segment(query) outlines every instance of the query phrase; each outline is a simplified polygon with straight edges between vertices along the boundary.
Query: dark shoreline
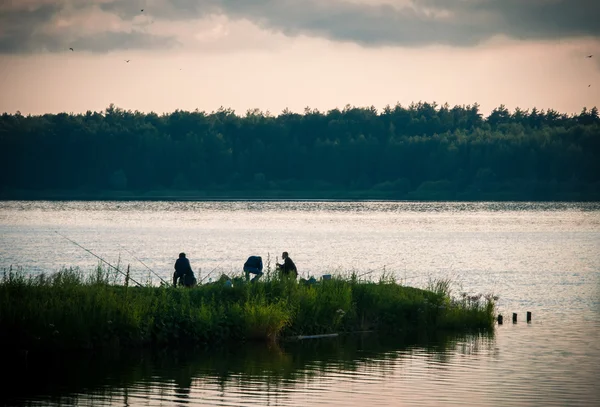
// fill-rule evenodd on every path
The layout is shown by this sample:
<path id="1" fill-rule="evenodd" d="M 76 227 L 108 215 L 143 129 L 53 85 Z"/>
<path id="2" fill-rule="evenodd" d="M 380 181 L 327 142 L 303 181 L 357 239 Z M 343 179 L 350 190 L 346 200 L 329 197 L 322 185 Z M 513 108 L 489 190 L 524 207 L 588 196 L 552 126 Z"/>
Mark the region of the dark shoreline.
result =
<path id="1" fill-rule="evenodd" d="M 595 202 L 600 201 L 600 194 L 589 193 L 557 194 L 553 196 L 524 196 L 518 193 L 460 194 L 423 194 L 413 193 L 405 195 L 398 195 L 391 193 L 379 193 L 371 191 L 237 191 L 224 192 L 217 190 L 210 191 L 183 191 L 178 193 L 173 191 L 151 191 L 147 192 L 133 191 L 129 192 L 113 191 L 80 192 L 68 191 L 0 191 L 0 201 L 17 201 L 21 200 L 30 201 L 351 201 L 375 201 L 408 202 L 422 201 L 427 202 Z"/>

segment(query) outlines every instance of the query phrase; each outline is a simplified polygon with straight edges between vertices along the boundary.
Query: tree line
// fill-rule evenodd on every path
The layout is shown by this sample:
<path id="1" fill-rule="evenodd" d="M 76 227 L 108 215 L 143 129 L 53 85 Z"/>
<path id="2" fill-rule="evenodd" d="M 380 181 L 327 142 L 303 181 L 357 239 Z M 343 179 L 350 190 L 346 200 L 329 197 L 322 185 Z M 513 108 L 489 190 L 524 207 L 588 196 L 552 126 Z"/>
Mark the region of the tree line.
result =
<path id="1" fill-rule="evenodd" d="M 406 105 L 387 106 L 380 112 L 374 107 L 347 107 L 324 112 L 306 107 L 302 115 L 286 110 L 276 116 L 254 109 L 241 116 L 226 107 L 210 113 L 199 111 L 177 111 L 162 115 L 125 110 L 111 105 L 102 112 L 89 111 L 84 114 L 48 114 L 36 116 L 4 113 L 0 118 L 0 191 L 5 199 L 25 193 L 56 191 L 93 195 L 99 191 L 146 193 L 168 191 L 175 195 L 186 192 L 270 196 L 281 194 L 286 196 L 327 197 L 329 193 L 341 197 L 360 192 L 362 197 L 409 199 L 598 199 L 600 195 L 600 120 L 597 108 L 583 109 L 579 114 L 569 115 L 552 110 L 508 110 L 503 104 L 484 117 L 477 104 L 457 106 L 422 102 Z"/>

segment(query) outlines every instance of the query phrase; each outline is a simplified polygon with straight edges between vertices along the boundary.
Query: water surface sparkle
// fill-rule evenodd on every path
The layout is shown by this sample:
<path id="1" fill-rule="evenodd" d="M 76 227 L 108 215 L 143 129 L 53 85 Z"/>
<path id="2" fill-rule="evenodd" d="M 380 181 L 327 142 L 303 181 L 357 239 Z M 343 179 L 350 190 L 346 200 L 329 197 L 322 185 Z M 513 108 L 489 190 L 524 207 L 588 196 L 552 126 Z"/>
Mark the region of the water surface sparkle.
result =
<path id="1" fill-rule="evenodd" d="M 35 202 L 11 201 L 0 203 L 0 268 L 23 266 L 28 273 L 52 272 L 63 266 L 78 266 L 89 272 L 98 260 L 54 232 L 59 231 L 114 264 L 131 265 L 135 277 L 145 281 L 149 272 L 124 249 L 128 250 L 167 280 L 178 252 L 185 250 L 198 274 L 237 274 L 248 255 L 258 254 L 273 261 L 286 249 L 304 276 L 331 273 L 367 272 L 375 280 L 384 270 L 406 284 L 425 288 L 430 279 L 451 278 L 455 296 L 463 292 L 499 294 L 498 311 L 505 315 L 505 324 L 496 328 L 494 335 L 463 335 L 440 338 L 338 338 L 268 348 L 246 344 L 222 352 L 152 355 L 111 355 L 95 359 L 89 357 L 37 365 L 24 372 L 28 389 L 20 391 L 5 380 L 12 404 L 43 405 L 249 405 L 303 406 L 308 405 L 360 406 L 364 405 L 593 406 L 600 404 L 600 203 L 294 202 Z M 531 325 L 524 322 L 526 310 L 534 313 Z M 512 312 L 519 313 L 519 322 L 513 325 L 510 321 Z"/>

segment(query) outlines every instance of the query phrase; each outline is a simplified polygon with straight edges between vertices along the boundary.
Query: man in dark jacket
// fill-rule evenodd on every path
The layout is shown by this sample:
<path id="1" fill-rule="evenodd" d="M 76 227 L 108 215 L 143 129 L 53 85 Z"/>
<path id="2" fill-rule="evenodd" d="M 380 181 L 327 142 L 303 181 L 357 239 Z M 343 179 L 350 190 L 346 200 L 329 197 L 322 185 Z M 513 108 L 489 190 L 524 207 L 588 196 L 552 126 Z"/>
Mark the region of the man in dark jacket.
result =
<path id="1" fill-rule="evenodd" d="M 285 261 L 281 264 L 277 264 L 277 268 L 280 272 L 280 277 L 292 277 L 296 279 L 298 274 L 297 269 L 294 263 L 289 256 L 287 251 L 282 253 L 282 259 Z"/>
<path id="2" fill-rule="evenodd" d="M 251 273 L 256 275 L 249 281 L 253 282 L 257 281 L 263 274 L 262 270 L 263 266 L 262 258 L 259 256 L 250 256 L 245 263 L 243 269 L 245 273 L 246 281 L 248 281 L 250 272 Z"/>
<path id="3" fill-rule="evenodd" d="M 180 253 L 179 257 L 176 261 L 174 266 L 175 270 L 173 277 L 173 284 L 176 288 L 178 281 L 182 285 L 189 287 L 193 286 L 195 283 L 195 277 L 189 261 L 186 257 L 186 253 Z"/>

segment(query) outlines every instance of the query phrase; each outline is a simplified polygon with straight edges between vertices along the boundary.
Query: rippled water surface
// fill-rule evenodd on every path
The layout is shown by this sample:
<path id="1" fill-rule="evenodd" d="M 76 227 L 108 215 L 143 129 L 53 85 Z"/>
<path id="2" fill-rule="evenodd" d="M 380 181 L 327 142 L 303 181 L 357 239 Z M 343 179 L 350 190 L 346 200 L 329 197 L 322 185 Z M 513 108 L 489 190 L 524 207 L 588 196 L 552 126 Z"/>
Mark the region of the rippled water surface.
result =
<path id="1" fill-rule="evenodd" d="M 0 202 L 0 268 L 22 266 L 28 273 L 52 272 L 63 266 L 78 266 L 85 271 L 91 270 L 99 260 L 54 232 L 65 235 L 113 264 L 130 264 L 136 278 L 146 281 L 150 273 L 132 254 L 164 278 L 169 279 L 176 255 L 185 250 L 200 278 L 239 273 L 245 259 L 253 253 L 274 259 L 287 250 L 303 276 L 356 271 L 376 280 L 384 270 L 406 284 L 425 288 L 429 279 L 451 278 L 455 292 L 499 294 L 498 311 L 505 315 L 505 323 L 490 334 L 441 336 L 434 338 L 379 338 L 373 335 L 316 340 L 269 347 L 242 344 L 226 351 L 101 355 L 63 357 L 57 360 L 29 360 L 29 365 L 2 382 L 4 399 L 9 404 L 54 405 L 283 405 L 295 406 L 316 405 L 437 405 L 530 406 L 600 405 L 600 203 L 458 203 L 382 202 Z M 518 324 L 507 323 L 513 311 L 519 314 Z M 527 325 L 524 312 L 533 312 L 533 322 Z"/>

